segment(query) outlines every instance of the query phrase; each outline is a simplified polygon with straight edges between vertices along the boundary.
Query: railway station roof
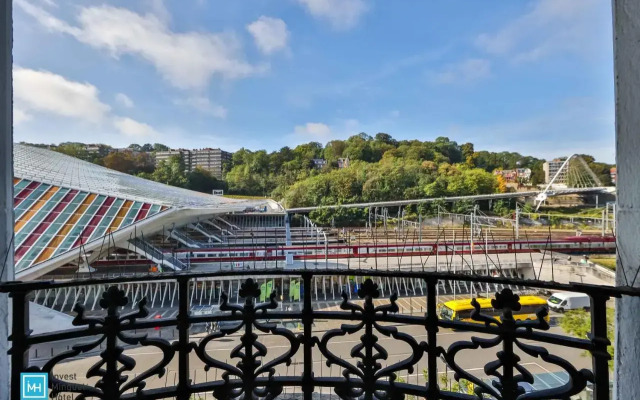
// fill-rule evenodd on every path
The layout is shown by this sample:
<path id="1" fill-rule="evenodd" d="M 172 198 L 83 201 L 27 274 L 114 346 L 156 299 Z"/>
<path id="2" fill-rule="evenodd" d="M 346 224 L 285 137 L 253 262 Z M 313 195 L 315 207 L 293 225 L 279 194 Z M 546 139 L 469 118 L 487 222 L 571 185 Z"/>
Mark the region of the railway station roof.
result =
<path id="1" fill-rule="evenodd" d="M 132 200 L 148 202 L 171 207 L 215 207 L 221 204 L 233 203 L 237 200 L 206 194 L 163 184 L 116 171 L 60 153 L 46 149 L 33 147 L 20 144 L 14 144 L 14 176 L 20 178 L 72 189 L 84 190 L 110 196 L 125 197 Z"/>
<path id="2" fill-rule="evenodd" d="M 47 149 L 14 144 L 14 241 L 16 274 L 92 243 L 98 243 L 108 236 L 134 226 L 143 226 L 151 219 L 157 219 L 178 210 L 189 210 L 189 215 L 221 213 L 253 205 L 246 202 L 187 190 L 129 175 Z"/>

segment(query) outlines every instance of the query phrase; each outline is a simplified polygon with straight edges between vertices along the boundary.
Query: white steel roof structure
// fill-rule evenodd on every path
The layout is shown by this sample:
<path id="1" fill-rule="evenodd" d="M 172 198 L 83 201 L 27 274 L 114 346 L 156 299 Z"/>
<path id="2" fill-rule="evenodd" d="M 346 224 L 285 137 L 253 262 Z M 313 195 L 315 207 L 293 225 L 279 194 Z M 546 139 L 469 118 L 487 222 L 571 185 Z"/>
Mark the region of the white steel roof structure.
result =
<path id="1" fill-rule="evenodd" d="M 130 242 L 132 238 L 142 235 L 150 236 L 172 226 L 188 224 L 195 220 L 223 213 L 237 212 L 263 205 L 277 209 L 277 203 L 270 201 L 241 201 L 192 191 L 151 181 L 112 170 L 53 151 L 19 144 L 14 144 L 14 238 L 16 279 L 33 279 L 61 266 L 82 258 L 87 262 L 98 257 L 105 240 L 117 246 Z"/>
<path id="2" fill-rule="evenodd" d="M 14 176 L 59 186 L 108 195 L 123 197 L 133 200 L 145 201 L 172 207 L 210 208 L 225 204 L 236 203 L 237 200 L 196 192 L 151 181 L 116 171 L 50 150 L 18 144 L 14 144 Z"/>

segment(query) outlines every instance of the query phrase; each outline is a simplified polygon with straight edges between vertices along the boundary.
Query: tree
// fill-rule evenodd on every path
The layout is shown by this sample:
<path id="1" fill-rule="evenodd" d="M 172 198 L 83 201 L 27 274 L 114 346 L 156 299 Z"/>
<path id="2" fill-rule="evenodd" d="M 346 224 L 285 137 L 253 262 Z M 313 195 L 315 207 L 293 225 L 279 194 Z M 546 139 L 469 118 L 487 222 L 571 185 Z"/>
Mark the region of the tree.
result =
<path id="1" fill-rule="evenodd" d="M 325 145 L 315 142 L 301 144 L 293 149 L 286 147 L 269 153 L 264 150 L 251 151 L 243 148 L 233 153 L 231 161 L 223 164 L 225 181 L 215 180 L 200 171 L 188 174 L 174 160 L 155 167 L 151 152 L 170 150 L 162 143 L 131 144 L 127 151 L 114 152 L 109 146 L 98 145 L 98 151 L 87 152 L 86 144 L 69 142 L 54 147 L 59 152 L 126 173 L 139 175 L 161 182 L 208 192 L 214 188 L 226 188 L 230 193 L 266 196 L 285 201 L 288 206 L 306 206 L 353 202 L 419 198 L 425 196 L 435 198 L 505 192 L 507 188 L 504 181 L 491 173 L 496 169 L 530 168 L 532 172 L 531 184 L 544 183 L 543 160 L 513 152 L 475 151 L 473 143 L 468 142 L 460 145 L 446 137 L 439 137 L 432 141 L 410 140 L 395 140 L 390 133 L 379 132 L 373 137 L 365 133 L 354 135 L 345 140 L 332 140 Z M 606 186 L 610 181 L 610 165 L 596 162 L 592 156 L 582 156 Z M 316 214 L 324 220 L 343 219 L 350 223 L 349 218 L 359 218 L 359 214 L 343 214 L 323 211 Z M 350 167 L 337 172 L 338 158 L 350 158 Z M 312 160 L 317 158 L 324 158 L 328 163 L 325 168 L 317 169 Z M 432 214 L 437 208 L 433 203 L 419 208 L 422 213 Z M 503 203 L 495 203 L 497 213 L 509 214 L 508 207 Z M 467 204 L 459 203 L 456 208 L 465 208 Z"/>
<path id="2" fill-rule="evenodd" d="M 459 383 L 460 387 L 460 391 L 463 393 L 470 394 L 474 394 L 475 386 L 472 382 L 469 381 L 464 379 L 461 379 Z"/>
<path id="3" fill-rule="evenodd" d="M 312 159 L 322 158 L 323 148 L 322 143 L 314 142 L 303 144 L 296 146 L 293 150 L 294 158 L 300 161 L 305 165 L 312 166 Z"/>
<path id="4" fill-rule="evenodd" d="M 447 194 L 452 196 L 473 195 L 495 193 L 498 189 L 498 182 L 496 176 L 481 169 L 477 168 L 469 168 L 464 165 L 458 166 L 451 166 L 447 168 L 448 181 Z"/>
<path id="5" fill-rule="evenodd" d="M 531 204 L 527 203 L 525 203 L 522 207 L 521 212 L 524 213 L 533 213 L 534 210 Z"/>
<path id="6" fill-rule="evenodd" d="M 397 147 L 398 143 L 392 136 L 386 133 L 376 133 L 374 140 L 377 142 L 385 143 L 394 147 Z"/>
<path id="7" fill-rule="evenodd" d="M 383 158 L 384 154 L 391 150 L 395 150 L 395 146 L 393 144 L 387 143 L 383 141 L 378 141 L 376 140 L 370 143 L 370 162 L 378 162 Z"/>
<path id="8" fill-rule="evenodd" d="M 199 167 L 196 167 L 193 171 L 189 172 L 186 177 L 186 183 L 185 188 L 192 190 L 201 192 L 211 194 L 213 190 L 217 190 L 220 189 L 224 190 L 225 186 L 224 182 L 219 180 L 213 176 L 210 172 Z"/>
<path id="9" fill-rule="evenodd" d="M 493 211 L 498 215 L 503 217 L 507 217 L 509 216 L 511 212 L 507 204 L 504 200 L 498 200 L 494 202 L 493 203 Z"/>
<path id="10" fill-rule="evenodd" d="M 462 153 L 458 145 L 455 141 L 451 141 L 446 137 L 437 137 L 434 144 L 437 151 L 442 155 L 448 159 L 449 163 L 453 164 L 458 163 L 462 161 Z"/>
<path id="11" fill-rule="evenodd" d="M 457 382 L 449 378 L 445 373 L 440 376 L 440 385 L 441 389 L 450 391 L 458 393 L 474 394 L 475 385 L 471 382 L 465 379 L 461 379 Z M 423 370 L 423 375 L 425 378 L 425 380 L 428 380 L 428 375 L 426 369 Z"/>
<path id="12" fill-rule="evenodd" d="M 531 185 L 539 185 L 545 183 L 545 179 L 546 179 L 543 167 L 544 162 L 541 160 L 539 160 L 532 164 L 530 168 L 532 172 L 530 181 Z"/>
<path id="13" fill-rule="evenodd" d="M 140 153 L 134 155 L 132 151 L 119 151 L 115 152 L 112 152 L 105 156 L 101 161 L 103 166 L 125 173 L 134 175 L 142 173 L 152 173 L 155 168 L 154 162 L 151 156 L 146 153 Z"/>
<path id="14" fill-rule="evenodd" d="M 242 148 L 232 154 L 232 166 L 240 165 L 244 164 L 248 162 L 252 153 L 251 151 L 244 148 Z"/>
<path id="15" fill-rule="evenodd" d="M 465 143 L 460 146 L 463 158 L 466 162 L 470 157 L 472 157 L 474 153 L 474 145 L 471 143 Z"/>
<path id="16" fill-rule="evenodd" d="M 155 169 L 155 161 L 153 157 L 150 153 L 146 153 L 142 152 L 134 156 L 135 168 L 131 174 L 136 174 L 142 172 L 152 173 Z"/>
<path id="17" fill-rule="evenodd" d="M 185 172 L 184 163 L 182 159 L 178 154 L 167 159 L 160 162 L 153 173 L 143 175 L 143 177 L 151 179 L 155 181 L 174 186 L 181 187 L 185 187 L 187 180 Z"/>
<path id="18" fill-rule="evenodd" d="M 114 152 L 109 154 L 103 158 L 102 162 L 104 167 L 118 171 L 130 174 L 134 173 L 135 167 L 135 161 L 133 155 L 130 151 L 125 152 Z"/>
<path id="19" fill-rule="evenodd" d="M 114 149 L 110 146 L 102 144 L 99 144 L 98 147 L 98 151 L 97 156 L 99 159 L 104 157 L 111 153 L 113 150 Z"/>
<path id="20" fill-rule="evenodd" d="M 341 140 L 334 140 L 329 142 L 328 142 L 324 149 L 323 155 L 325 159 L 329 164 L 337 163 L 338 159 L 343 157 L 343 154 L 346 147 L 346 143 Z"/>
<path id="21" fill-rule="evenodd" d="M 294 158 L 292 150 L 286 146 L 279 150 L 280 151 L 275 151 L 269 154 L 269 169 L 271 172 L 278 173 L 282 170 L 284 164 L 290 161 Z"/>
<path id="22" fill-rule="evenodd" d="M 591 317 L 590 313 L 584 310 L 571 310 L 566 312 L 560 320 L 560 327 L 567 333 L 583 339 L 589 339 L 588 335 L 591 331 Z M 609 361 L 609 368 L 613 371 L 614 339 L 614 326 L 615 316 L 613 308 L 607 308 L 606 316 L 607 332 L 607 336 L 612 343 L 607 349 L 611 357 Z M 588 355 L 585 351 L 582 356 Z"/>
<path id="23" fill-rule="evenodd" d="M 159 143 L 155 143 L 153 146 L 153 150 L 154 152 L 169 151 L 170 149 L 169 147 L 163 144 Z"/>
<path id="24" fill-rule="evenodd" d="M 85 144 L 79 143 L 68 142 L 66 143 L 62 143 L 55 148 L 54 150 L 61 153 L 83 160 L 87 161 L 91 161 L 91 157 L 87 151 Z"/>
<path id="25" fill-rule="evenodd" d="M 501 193 L 506 193 L 507 191 L 506 181 L 502 175 L 497 175 L 496 178 L 498 185 L 498 192 Z"/>
<path id="26" fill-rule="evenodd" d="M 370 144 L 372 138 L 364 133 L 360 133 L 362 134 L 352 136 L 346 140 L 346 146 L 343 152 L 343 156 L 348 158 L 353 161 L 358 160 L 369 162 L 371 161 L 371 142 Z"/>

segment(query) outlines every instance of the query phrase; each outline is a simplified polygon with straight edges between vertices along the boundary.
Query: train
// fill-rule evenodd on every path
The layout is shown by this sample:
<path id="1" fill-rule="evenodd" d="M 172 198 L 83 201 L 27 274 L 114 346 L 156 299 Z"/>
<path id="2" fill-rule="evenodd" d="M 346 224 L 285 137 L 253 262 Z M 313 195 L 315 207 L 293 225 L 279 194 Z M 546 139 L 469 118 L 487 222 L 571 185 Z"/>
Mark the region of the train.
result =
<path id="1" fill-rule="evenodd" d="M 335 259 L 350 258 L 389 257 L 411 257 L 422 256 L 476 254 L 526 253 L 551 251 L 570 254 L 614 253 L 616 248 L 615 238 L 609 236 L 605 237 L 597 236 L 578 236 L 561 239 L 547 240 L 499 240 L 486 242 L 481 240 L 475 241 L 472 245 L 470 241 L 459 241 L 411 243 L 375 244 L 371 243 L 363 244 L 354 244 L 325 245 L 264 247 L 244 248 L 222 247 L 195 249 L 179 249 L 169 252 L 183 262 L 196 263 L 235 261 L 239 262 L 252 261 L 266 261 L 285 260 L 288 254 L 292 255 L 294 260 L 312 260 L 328 258 Z"/>

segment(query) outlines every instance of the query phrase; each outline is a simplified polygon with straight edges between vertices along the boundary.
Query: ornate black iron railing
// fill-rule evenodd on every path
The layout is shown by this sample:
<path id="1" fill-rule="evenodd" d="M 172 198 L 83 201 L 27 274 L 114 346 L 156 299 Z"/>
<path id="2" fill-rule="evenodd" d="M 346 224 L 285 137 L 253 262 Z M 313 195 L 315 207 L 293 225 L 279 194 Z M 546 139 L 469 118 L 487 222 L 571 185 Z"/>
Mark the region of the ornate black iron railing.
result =
<path id="1" fill-rule="evenodd" d="M 32 291 L 73 286 L 81 282 L 19 282 L 0 285 L 0 291 L 12 296 L 13 318 L 11 341 L 12 378 L 11 399 L 20 399 L 20 373 L 25 372 L 48 372 L 52 398 L 63 391 L 73 393 L 79 398 L 122 399 L 190 399 L 195 393 L 221 399 L 277 399 L 285 388 L 296 388 L 299 398 L 310 399 L 319 388 L 330 388 L 339 399 L 401 399 L 410 396 L 432 399 L 470 399 L 493 398 L 503 400 L 546 399 L 568 399 L 591 385 L 595 400 L 609 400 L 609 361 L 606 314 L 607 300 L 624 296 L 640 296 L 639 289 L 517 280 L 507 278 L 438 273 L 304 269 L 260 271 L 145 276 L 113 279 L 93 279 L 89 283 L 111 285 L 99 301 L 103 315 L 89 317 L 82 306 L 76 304 L 75 329 L 32 335 L 29 328 L 29 299 Z M 480 323 L 469 323 L 440 319 L 437 313 L 437 285 L 440 280 L 458 280 L 506 285 L 515 284 L 535 288 L 586 293 L 590 296 L 592 328 L 588 340 L 548 332 L 547 309 L 541 308 L 533 320 L 517 320 L 514 315 L 520 308 L 519 297 L 506 287 L 494 296 L 492 315 L 485 314 L 476 301 L 470 318 Z M 270 276 L 299 276 L 304 288 L 311 288 L 312 278 L 323 275 L 357 275 L 364 279 L 356 293 L 361 302 L 351 301 L 345 293 L 339 311 L 323 311 L 313 307 L 311 290 L 303 290 L 301 311 L 281 311 L 274 291 L 265 302 L 260 302 L 260 287 L 255 279 Z M 173 279 L 178 282 L 178 313 L 174 319 L 143 321 L 148 314 L 145 298 L 136 305 L 137 311 L 122 312 L 129 299 L 116 285 L 124 282 Z M 243 304 L 231 304 L 223 293 L 218 314 L 190 316 L 190 286 L 194 279 L 233 277 L 244 276 L 239 295 Z M 380 304 L 380 291 L 373 279 L 393 276 L 423 280 L 426 284 L 426 313 L 419 315 L 400 315 L 395 293 Z M 526 393 L 520 382 L 533 383 L 533 376 L 519 360 L 522 353 L 537 358 L 566 372 L 569 380 L 553 388 Z M 96 351 L 97 362 L 86 372 L 86 377 L 95 381 L 94 385 L 63 381 L 53 371 L 69 359 Z M 461 352 L 496 348 L 495 360 L 486 360 L 483 379 L 460 366 Z M 550 354 L 543 345 L 558 345 L 590 352 L 592 369 L 578 369 L 557 354 Z M 459 393 L 438 385 L 438 360 L 443 360 L 459 380 L 464 379 L 473 384 L 475 393 Z M 29 359 L 29 347 L 61 340 L 77 341 L 38 366 Z M 140 361 L 125 354 L 123 346 L 154 348 L 161 357 L 155 364 L 131 377 L 130 373 Z M 483 336 L 455 342 L 444 348 L 438 341 L 440 327 L 470 332 Z M 235 335 L 240 340 L 225 360 L 210 354 L 208 345 Z M 178 361 L 176 384 L 151 389 L 146 383 L 166 373 L 168 364 Z M 413 372 L 421 360 L 426 362 L 424 384 L 402 382 L 397 378 L 402 371 Z M 227 321 L 219 330 L 197 339 L 190 338 L 190 330 L 195 324 Z M 361 334 L 349 354 L 337 354 L 331 344 L 339 337 Z M 218 369 L 221 375 L 196 384 L 191 377 L 192 365 L 202 364 L 204 370 Z M 277 337 L 285 343 L 284 350 L 266 362 L 262 361 L 270 350 L 263 344 L 265 337 Z M 177 330 L 177 340 L 172 341 L 138 332 L 160 326 Z M 340 374 L 325 376 L 318 372 L 318 354 L 329 365 L 339 366 Z M 398 362 L 384 364 L 396 343 L 410 349 Z M 346 321 L 338 328 L 320 332 L 313 331 L 314 321 Z M 295 333 L 268 320 L 301 321 L 301 333 Z M 420 327 L 427 339 L 422 341 L 398 328 L 408 326 Z M 302 370 L 295 373 L 283 368 L 295 359 L 302 359 Z M 379 342 L 382 337 L 395 343 L 386 349 Z"/>

